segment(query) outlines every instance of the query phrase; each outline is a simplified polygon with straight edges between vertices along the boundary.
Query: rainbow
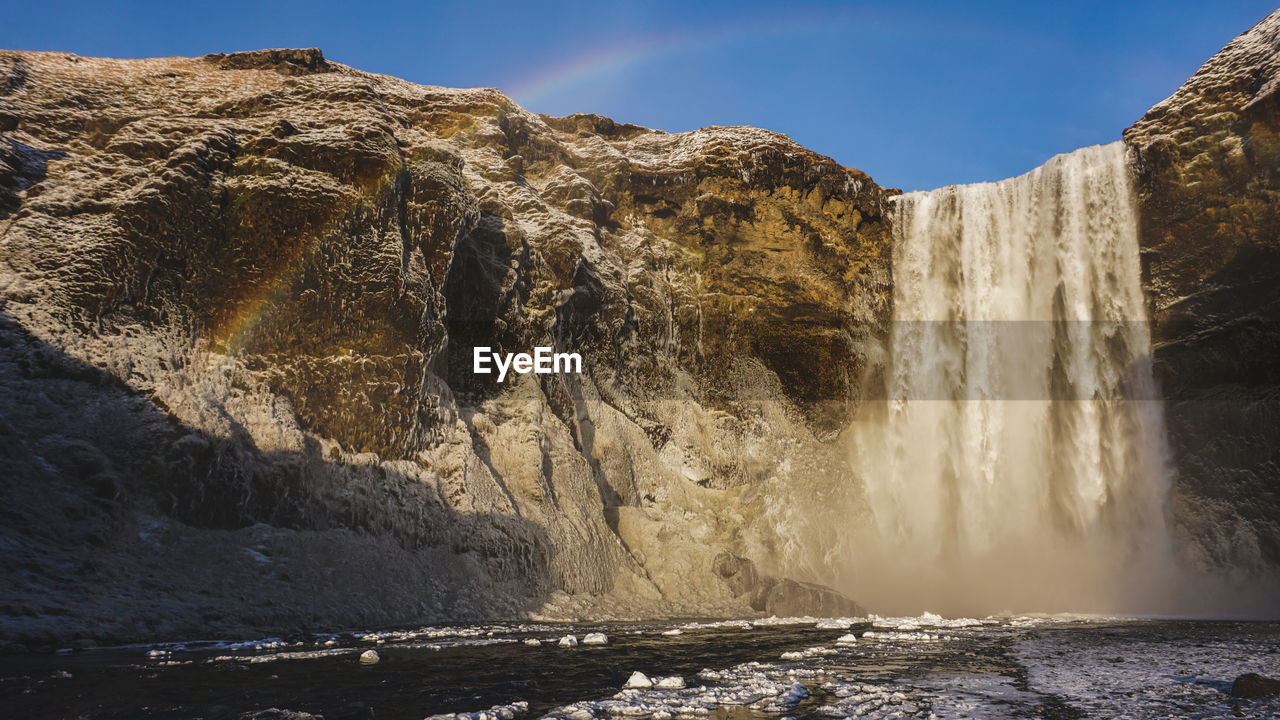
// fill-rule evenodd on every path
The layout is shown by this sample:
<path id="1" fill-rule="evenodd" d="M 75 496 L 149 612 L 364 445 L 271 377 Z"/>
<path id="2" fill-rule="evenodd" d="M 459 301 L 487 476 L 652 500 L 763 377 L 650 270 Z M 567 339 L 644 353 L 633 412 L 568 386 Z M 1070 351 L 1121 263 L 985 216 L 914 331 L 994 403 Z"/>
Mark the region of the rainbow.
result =
<path id="1" fill-rule="evenodd" d="M 779 20 L 772 18 L 698 32 L 682 31 L 663 36 L 644 39 L 617 46 L 597 48 L 540 71 L 515 83 L 505 91 L 507 95 L 526 107 L 561 91 L 638 66 L 697 50 L 705 50 L 749 39 L 765 40 L 769 37 L 832 29 L 851 23 L 854 18 L 847 13 L 822 13 Z"/>
<path id="2" fill-rule="evenodd" d="M 348 197 L 329 220 L 320 227 L 307 229 L 301 234 L 287 239 L 293 246 L 279 262 L 267 268 L 263 277 L 245 289 L 239 297 L 226 299 L 237 309 L 212 327 L 210 339 L 215 351 L 237 356 L 267 314 L 275 309 L 281 300 L 281 294 L 290 288 L 307 261 L 361 201 L 372 201 L 387 190 L 395 174 L 384 175 L 373 186 L 358 188 L 358 194 Z M 286 239 L 276 239 L 278 244 Z"/>

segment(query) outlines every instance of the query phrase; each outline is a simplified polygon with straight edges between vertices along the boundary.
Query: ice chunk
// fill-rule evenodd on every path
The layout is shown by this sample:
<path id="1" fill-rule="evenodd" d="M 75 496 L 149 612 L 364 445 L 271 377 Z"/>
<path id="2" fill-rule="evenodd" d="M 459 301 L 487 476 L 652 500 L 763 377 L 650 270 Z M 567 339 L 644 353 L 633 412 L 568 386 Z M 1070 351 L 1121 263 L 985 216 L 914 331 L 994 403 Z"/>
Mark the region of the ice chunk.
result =
<path id="1" fill-rule="evenodd" d="M 917 631 L 882 632 L 880 631 L 867 631 L 862 634 L 863 639 L 874 640 L 901 641 L 946 641 L 955 640 L 954 636 Z"/>
<path id="2" fill-rule="evenodd" d="M 798 651 L 791 651 L 782 653 L 781 659 L 785 661 L 796 661 L 814 657 L 838 654 L 838 651 L 821 646 L 817 646 Z"/>
<path id="3" fill-rule="evenodd" d="M 662 689 L 684 689 L 686 686 L 683 676 L 671 676 L 658 679 L 655 687 Z"/>
<path id="4" fill-rule="evenodd" d="M 374 650 L 370 649 L 363 652 L 359 657 L 359 663 L 369 665 L 378 663 L 380 660 L 379 654 Z"/>
<path id="5" fill-rule="evenodd" d="M 579 644 L 575 635 L 566 635 L 559 640 L 558 645 L 561 647 L 575 647 Z"/>
<path id="6" fill-rule="evenodd" d="M 678 628 L 663 631 L 662 635 L 667 636 L 676 636 L 683 635 L 684 631 Z"/>
<path id="7" fill-rule="evenodd" d="M 791 711 L 804 699 L 810 695 L 805 685 L 799 682 L 794 682 L 779 694 L 771 698 L 759 701 L 752 705 L 770 713 Z"/>
<path id="8" fill-rule="evenodd" d="M 646 675 L 638 671 L 634 671 L 625 685 L 626 688 L 637 689 L 648 689 L 653 687 L 653 683 Z"/>
<path id="9" fill-rule="evenodd" d="M 533 638 L 529 638 L 522 641 L 525 645 L 533 647 L 537 647 L 542 644 L 540 640 Z"/>
<path id="10" fill-rule="evenodd" d="M 585 635 L 582 641 L 582 644 L 587 645 L 607 645 L 609 641 L 605 633 L 596 632 Z"/>

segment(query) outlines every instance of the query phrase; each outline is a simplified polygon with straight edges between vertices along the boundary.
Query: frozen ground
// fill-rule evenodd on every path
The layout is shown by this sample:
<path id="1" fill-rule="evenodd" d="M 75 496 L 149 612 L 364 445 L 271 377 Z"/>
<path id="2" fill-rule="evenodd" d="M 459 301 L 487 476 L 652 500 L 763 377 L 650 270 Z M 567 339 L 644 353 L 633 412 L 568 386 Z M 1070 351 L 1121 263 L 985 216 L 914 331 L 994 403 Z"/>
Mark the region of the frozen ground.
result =
<path id="1" fill-rule="evenodd" d="M 1233 678 L 1247 671 L 1273 677 L 1280 677 L 1280 633 L 1274 624 L 1203 624 L 1187 627 L 1179 623 L 1112 627 L 1085 634 L 1063 629 L 1047 630 L 1015 644 L 1019 660 L 1028 670 L 1028 682 L 1040 691 L 1072 698 L 1072 705 L 1091 716 L 1147 718 L 1214 718 L 1223 717 L 1280 718 L 1280 697 L 1265 701 L 1232 699 L 1228 695 Z"/>
<path id="2" fill-rule="evenodd" d="M 1246 671 L 1280 677 L 1280 623 L 1153 621 L 1068 617 L 943 618 L 927 614 L 913 618 L 797 619 L 653 625 L 574 626 L 548 623 L 426 628 L 233 643 L 170 645 L 4 659 L 0 667 L 0 706 L 11 706 L 23 717 L 219 717 L 432 718 L 436 720 L 629 720 L 634 719 L 749 720 L 769 718 L 1155 718 L 1280 717 L 1280 699 L 1248 700 L 1230 697 L 1230 680 Z M 361 667 L 358 654 L 375 647 L 382 661 Z M 582 642 L 596 631 L 607 635 L 606 645 Z"/>

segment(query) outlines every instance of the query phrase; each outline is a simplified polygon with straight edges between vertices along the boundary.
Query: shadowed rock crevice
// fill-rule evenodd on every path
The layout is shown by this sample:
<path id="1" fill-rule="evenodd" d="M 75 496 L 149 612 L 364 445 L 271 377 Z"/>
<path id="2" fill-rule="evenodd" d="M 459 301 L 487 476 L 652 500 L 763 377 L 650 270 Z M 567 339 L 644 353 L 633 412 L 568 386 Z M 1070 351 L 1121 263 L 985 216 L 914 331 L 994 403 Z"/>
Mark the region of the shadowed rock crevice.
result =
<path id="1" fill-rule="evenodd" d="M 203 432 L 156 408 L 151 401 L 109 373 L 69 357 L 0 312 L 0 448 L 7 473 L 0 510 L 7 556 L 13 562 L 6 598 L 6 638 L 32 648 L 78 636 L 101 642 L 198 636 L 240 638 L 256 634 L 386 626 L 471 617 L 514 616 L 541 603 L 551 591 L 551 548 L 544 532 L 527 521 L 509 515 L 457 514 L 439 495 L 439 489 L 385 467 L 326 459 L 315 438 L 303 436 L 298 450 L 263 450 L 241 425 L 223 437 Z"/>
<path id="2" fill-rule="evenodd" d="M 66 152 L 43 150 L 0 136 L 0 186 L 4 193 L 0 197 L 0 221 L 6 218 L 20 205 L 17 195 L 45 179 L 47 162 L 66 157 Z M 4 119 L 0 119 L 0 124 L 4 123 Z M 4 128 L 9 131 L 15 128 Z"/>

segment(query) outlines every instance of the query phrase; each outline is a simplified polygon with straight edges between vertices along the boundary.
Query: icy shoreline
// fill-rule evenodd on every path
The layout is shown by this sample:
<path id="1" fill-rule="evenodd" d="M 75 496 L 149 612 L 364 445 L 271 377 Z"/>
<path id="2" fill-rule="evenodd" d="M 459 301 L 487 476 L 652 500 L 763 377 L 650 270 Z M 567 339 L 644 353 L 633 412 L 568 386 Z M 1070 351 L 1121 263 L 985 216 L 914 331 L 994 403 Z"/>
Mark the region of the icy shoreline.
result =
<path id="1" fill-rule="evenodd" d="M 272 704 L 243 710 L 237 717 L 265 719 L 268 707 L 288 709 L 296 719 L 325 714 L 319 693 L 331 698 L 366 697 L 379 718 L 432 718 L 436 720 L 597 720 L 703 718 L 735 708 L 754 718 L 893 718 L 1114 717 L 1153 718 L 1272 717 L 1280 713 L 1280 699 L 1240 700 L 1228 695 L 1230 680 L 1245 671 L 1280 676 L 1280 624 L 1151 620 L 1074 615 L 947 618 L 927 613 L 915 617 L 793 618 L 618 624 L 503 623 L 325 635 L 298 641 L 267 639 L 229 643 L 177 643 L 58 655 L 44 667 L 16 674 L 9 667 L 0 680 L 0 700 L 22 686 L 39 696 L 84 682 L 110 660 L 125 677 L 208 679 L 234 670 L 238 689 L 256 687 Z M 375 648 L 381 660 L 361 666 L 360 655 Z M 280 691 L 280 682 L 303 682 L 293 696 Z M 378 698 L 387 687 L 402 692 L 404 698 Z M 199 714 L 194 700 L 178 708 Z M 121 717 L 89 712 L 86 717 Z"/>

